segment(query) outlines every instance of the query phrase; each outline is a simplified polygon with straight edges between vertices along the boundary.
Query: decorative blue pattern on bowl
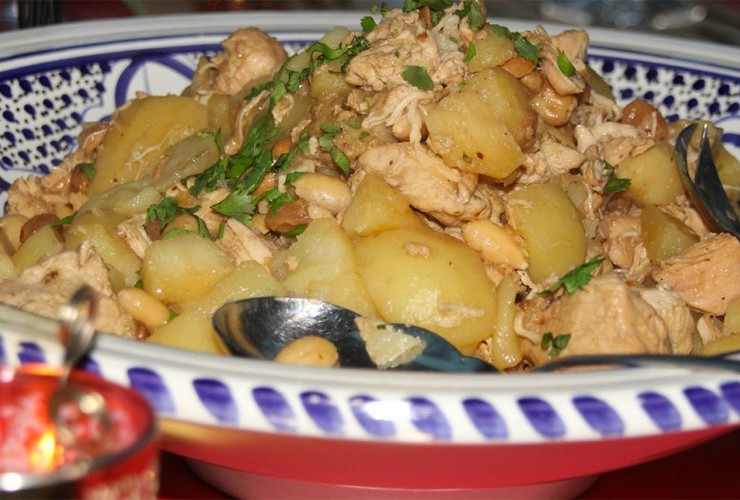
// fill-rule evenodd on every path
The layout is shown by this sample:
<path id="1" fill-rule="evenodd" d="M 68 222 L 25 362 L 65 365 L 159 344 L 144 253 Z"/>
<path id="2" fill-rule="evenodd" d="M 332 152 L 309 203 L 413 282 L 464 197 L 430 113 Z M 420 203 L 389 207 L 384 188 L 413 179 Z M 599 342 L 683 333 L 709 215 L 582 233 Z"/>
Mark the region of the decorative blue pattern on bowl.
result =
<path id="1" fill-rule="evenodd" d="M 455 442 L 475 443 L 599 439 L 619 436 L 630 437 L 740 423 L 740 375 L 727 372 L 692 372 L 683 368 L 648 371 L 625 389 L 616 379 L 617 391 L 590 377 L 556 374 L 529 376 L 465 375 L 471 384 L 459 392 L 443 387 L 433 390 L 440 377 L 430 377 L 428 390 L 420 397 L 417 387 L 382 383 L 399 376 L 391 372 L 381 372 L 369 377 L 361 371 L 352 371 L 350 388 L 340 386 L 334 370 L 302 368 L 290 382 L 265 383 L 282 366 L 268 362 L 230 358 L 221 359 L 208 376 L 182 376 L 190 366 L 192 373 L 202 372 L 201 364 L 209 365 L 211 357 L 194 353 L 177 354 L 180 360 L 169 359 L 162 368 L 157 359 L 171 350 L 104 335 L 82 368 L 141 391 L 164 418 L 179 418 L 211 425 L 230 426 L 258 431 L 368 440 Z M 10 325 L 0 328 L 0 348 L 6 364 L 53 363 L 62 356 L 51 321 L 30 317 L 37 325 L 32 333 Z M 568 388 L 561 390 L 550 379 L 571 376 Z M 30 315 L 7 309 L 22 318 Z M 125 356 L 138 351 L 143 357 Z M 250 394 L 249 403 L 239 398 Z M 0 304 L 0 312 L 8 312 Z"/>

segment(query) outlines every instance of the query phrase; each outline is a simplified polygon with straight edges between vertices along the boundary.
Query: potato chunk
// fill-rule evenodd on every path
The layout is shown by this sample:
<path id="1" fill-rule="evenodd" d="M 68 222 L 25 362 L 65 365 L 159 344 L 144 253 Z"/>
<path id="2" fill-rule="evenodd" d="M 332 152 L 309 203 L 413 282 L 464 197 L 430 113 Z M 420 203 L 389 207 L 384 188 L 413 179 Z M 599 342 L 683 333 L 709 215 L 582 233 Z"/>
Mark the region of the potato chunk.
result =
<path id="1" fill-rule="evenodd" d="M 12 256 L 12 263 L 17 271 L 21 271 L 36 264 L 41 257 L 57 254 L 63 250 L 63 245 L 60 241 L 55 228 L 48 224 L 41 227 L 20 245 L 18 249 Z"/>
<path id="2" fill-rule="evenodd" d="M 450 236 L 427 229 L 406 228 L 387 231 L 364 239 L 356 246 L 356 253 L 360 273 L 383 319 L 388 322 L 413 324 L 424 327 L 443 336 L 466 354 L 474 352 L 479 342 L 491 336 L 496 318 L 496 296 L 493 283 L 488 280 L 483 264 L 476 252 Z"/>
<path id="3" fill-rule="evenodd" d="M 367 236 L 379 233 L 383 231 L 405 227 L 422 227 L 423 223 L 411 208 L 408 199 L 401 193 L 393 188 L 377 173 L 368 173 L 362 181 L 356 190 L 351 203 L 344 213 L 341 224 L 343 229 L 351 234 Z"/>
<path id="4" fill-rule="evenodd" d="M 216 354 L 225 354 L 227 351 L 212 326 L 211 319 L 217 309 L 228 302 L 259 296 L 285 295 L 286 291 L 269 273 L 266 269 L 255 261 L 244 261 L 238 267 L 198 300 L 188 304 L 188 308 L 166 325 L 158 328 L 146 341 L 172 347 Z"/>
<path id="5" fill-rule="evenodd" d="M 676 256 L 695 243 L 699 241 L 698 237 L 682 222 L 664 213 L 656 207 L 647 204 L 643 209 L 640 217 L 644 240 L 644 244 L 651 262 L 656 263 Z"/>
<path id="6" fill-rule="evenodd" d="M 123 219 L 114 213 L 107 211 L 96 210 L 82 212 L 76 216 L 73 223 L 65 229 L 65 245 L 68 250 L 73 250 L 77 248 L 85 241 L 89 241 L 108 267 L 111 284 L 115 290 L 133 286 L 139 279 L 139 271 L 141 260 L 117 233 L 117 224 Z"/>
<path id="7" fill-rule="evenodd" d="M 215 243 L 192 233 L 188 233 L 170 239 L 154 241 L 147 249 L 142 262 L 141 273 L 144 289 L 163 302 L 175 304 L 183 304 L 200 298 L 222 279 L 233 271 L 234 264 L 226 253 Z"/>
<path id="8" fill-rule="evenodd" d="M 139 179 L 151 173 L 167 148 L 208 126 L 208 108 L 194 100 L 186 97 L 172 96 L 152 96 L 134 100 L 120 110 L 111 125 L 111 129 L 104 138 L 95 165 L 95 176 L 90 185 L 88 193 L 94 195 L 102 192 L 117 184 Z"/>
<path id="9" fill-rule="evenodd" d="M 528 256 L 529 266 L 528 270 L 530 278 L 536 283 L 542 283 L 550 278 L 562 276 L 573 268 L 583 263 L 586 255 L 586 240 L 584 228 L 576 209 L 566 193 L 555 184 L 538 184 L 525 187 L 510 194 L 506 203 L 506 211 L 509 222 L 524 240 L 524 246 Z"/>
<path id="10" fill-rule="evenodd" d="M 682 180 L 671 148 L 665 143 L 659 143 L 646 151 L 636 156 L 623 160 L 617 167 L 615 173 L 618 178 L 629 179 L 630 183 L 627 193 L 640 204 L 662 205 L 671 203 L 684 192 Z"/>
<path id="11" fill-rule="evenodd" d="M 306 230 L 290 248 L 274 256 L 270 263 L 270 268 L 273 274 L 292 294 L 327 301 L 347 308 L 361 314 L 371 316 L 376 314 L 374 305 L 359 275 L 352 242 L 333 218 L 317 219 L 310 224 Z"/>
<path id="12" fill-rule="evenodd" d="M 524 162 L 522 146 L 528 143 L 534 130 L 536 116 L 530 105 L 528 92 L 519 81 L 501 68 L 492 68 L 474 74 L 461 91 L 451 94 L 429 109 L 425 122 L 429 133 L 428 144 L 448 165 L 466 172 L 482 174 L 497 179 L 504 179 Z"/>

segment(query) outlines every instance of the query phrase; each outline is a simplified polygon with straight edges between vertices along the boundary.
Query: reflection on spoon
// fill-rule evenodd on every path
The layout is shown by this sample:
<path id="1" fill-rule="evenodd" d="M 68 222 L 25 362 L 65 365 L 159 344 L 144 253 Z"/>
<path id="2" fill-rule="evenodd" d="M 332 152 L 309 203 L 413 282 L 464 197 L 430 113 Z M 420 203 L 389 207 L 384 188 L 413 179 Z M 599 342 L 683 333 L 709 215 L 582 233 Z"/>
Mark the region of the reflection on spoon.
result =
<path id="1" fill-rule="evenodd" d="M 688 162 L 689 145 L 698 124 L 691 124 L 684 128 L 677 137 L 675 146 L 677 163 L 690 196 L 702 214 L 713 227 L 717 230 L 731 233 L 740 239 L 740 222 L 724 189 L 716 169 L 708 139 L 708 124 L 703 125 L 699 148 L 695 173 L 692 177 Z"/>
<path id="2" fill-rule="evenodd" d="M 350 367 L 452 372 L 495 372 L 494 368 L 478 358 L 464 356 L 450 343 L 442 337 L 432 332 L 416 326 L 375 322 L 339 306 L 313 299 L 286 297 L 260 297 L 247 299 L 227 304 L 214 313 L 213 322 L 215 330 L 232 353 L 246 357 L 272 360 L 287 346 L 298 339 L 310 336 L 324 338 L 334 345 L 338 354 L 340 366 Z M 384 345 L 393 346 L 388 350 L 383 350 Z"/>

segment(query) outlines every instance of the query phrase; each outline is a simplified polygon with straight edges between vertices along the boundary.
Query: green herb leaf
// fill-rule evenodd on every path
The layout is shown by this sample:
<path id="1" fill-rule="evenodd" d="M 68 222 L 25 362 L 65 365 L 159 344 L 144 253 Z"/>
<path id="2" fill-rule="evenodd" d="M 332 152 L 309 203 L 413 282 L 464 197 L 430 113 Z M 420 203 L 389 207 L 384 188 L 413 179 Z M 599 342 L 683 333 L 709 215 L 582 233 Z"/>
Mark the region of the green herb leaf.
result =
<path id="1" fill-rule="evenodd" d="M 94 180 L 96 172 L 94 163 L 90 163 L 84 162 L 86 163 L 80 163 L 75 166 L 80 169 L 85 175 L 89 180 Z"/>
<path id="2" fill-rule="evenodd" d="M 547 351 L 549 356 L 554 357 L 558 356 L 567 346 L 571 337 L 570 333 L 553 336 L 553 333 L 548 332 L 543 335 L 540 346 L 542 350 Z"/>
<path id="3" fill-rule="evenodd" d="M 631 183 L 631 179 L 624 179 L 616 177 L 614 167 L 606 162 L 604 165 L 604 169 L 608 174 L 607 180 L 603 189 L 603 194 L 613 194 L 623 192 L 627 190 Z"/>
<path id="4" fill-rule="evenodd" d="M 250 192 L 243 188 L 237 188 L 221 201 L 211 207 L 215 211 L 224 215 L 235 219 L 247 226 L 251 224 L 251 218 L 256 208 L 256 203 Z"/>
<path id="5" fill-rule="evenodd" d="M 422 90 L 431 90 L 434 88 L 434 84 L 425 67 L 412 65 L 408 65 L 403 68 L 402 77 L 412 85 Z"/>
<path id="6" fill-rule="evenodd" d="M 385 3 L 380 4 L 382 5 L 375 5 L 371 6 L 370 11 L 373 14 L 379 13 L 381 16 L 385 16 L 388 12 L 388 10 Z"/>
<path id="7" fill-rule="evenodd" d="M 369 16 L 365 16 L 361 18 L 360 24 L 364 32 L 368 33 L 372 31 L 377 27 L 377 23 L 373 17 Z"/>
<path id="8" fill-rule="evenodd" d="M 490 27 L 492 33 L 500 37 L 505 39 L 514 40 L 514 35 L 509 28 L 496 24 L 492 24 L 488 26 Z"/>
<path id="9" fill-rule="evenodd" d="M 185 208 L 180 206 L 173 197 L 165 197 L 160 203 L 151 205 L 147 210 L 146 224 L 156 220 L 160 221 L 163 227 L 171 222 L 181 214 L 186 213 L 193 215 L 200 207 Z"/>
<path id="10" fill-rule="evenodd" d="M 293 228 L 292 230 L 281 233 L 283 236 L 290 237 L 295 237 L 301 234 L 306 230 L 307 226 L 307 224 L 300 224 Z"/>
<path id="11" fill-rule="evenodd" d="M 465 62 L 469 62 L 471 60 L 475 57 L 477 53 L 475 45 L 471 42 L 468 46 L 466 53 L 465 60 Z"/>
<path id="12" fill-rule="evenodd" d="M 54 227 L 58 227 L 71 224 L 73 223 L 76 215 L 76 213 L 72 214 L 62 218 L 56 222 L 52 223 L 51 226 Z"/>
<path id="13" fill-rule="evenodd" d="M 514 33 L 514 47 L 517 53 L 521 56 L 535 64 L 539 63 L 540 55 L 543 45 L 541 43 L 534 45 L 519 33 Z"/>
<path id="14" fill-rule="evenodd" d="M 469 28 L 474 31 L 479 31 L 483 26 L 487 20 L 481 9 L 479 4 L 473 0 L 464 0 L 462 8 L 454 12 L 457 16 L 458 15 L 461 19 L 467 17 Z"/>
<path id="15" fill-rule="evenodd" d="M 601 264 L 604 260 L 604 257 L 596 256 L 587 262 L 571 270 L 551 286 L 542 293 L 555 293 L 562 285 L 570 295 L 588 284 L 592 278 L 593 273 Z"/>
<path id="16" fill-rule="evenodd" d="M 576 68 L 568 58 L 564 51 L 560 50 L 558 53 L 557 63 L 560 70 L 565 76 L 570 77 L 574 76 L 576 73 Z"/>

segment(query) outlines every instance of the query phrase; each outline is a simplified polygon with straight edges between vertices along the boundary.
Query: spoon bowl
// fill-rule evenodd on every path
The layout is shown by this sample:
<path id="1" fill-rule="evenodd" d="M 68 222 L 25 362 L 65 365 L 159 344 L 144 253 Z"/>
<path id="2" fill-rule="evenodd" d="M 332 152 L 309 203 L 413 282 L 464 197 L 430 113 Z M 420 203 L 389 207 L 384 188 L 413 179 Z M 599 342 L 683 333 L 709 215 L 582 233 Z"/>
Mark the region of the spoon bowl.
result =
<path id="1" fill-rule="evenodd" d="M 357 324 L 360 315 L 343 307 L 317 300 L 293 297 L 259 297 L 232 302 L 221 307 L 213 316 L 213 326 L 221 339 L 233 354 L 250 358 L 273 360 L 282 349 L 293 341 L 306 336 L 319 336 L 331 342 L 337 349 L 340 366 L 359 368 L 378 368 L 378 364 L 371 356 Z M 423 348 L 413 359 L 387 368 L 391 369 L 452 372 L 494 372 L 494 368 L 480 359 L 463 355 L 446 339 L 430 331 L 416 326 L 401 324 L 382 324 L 400 335 L 407 335 L 421 340 Z"/>

